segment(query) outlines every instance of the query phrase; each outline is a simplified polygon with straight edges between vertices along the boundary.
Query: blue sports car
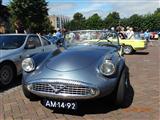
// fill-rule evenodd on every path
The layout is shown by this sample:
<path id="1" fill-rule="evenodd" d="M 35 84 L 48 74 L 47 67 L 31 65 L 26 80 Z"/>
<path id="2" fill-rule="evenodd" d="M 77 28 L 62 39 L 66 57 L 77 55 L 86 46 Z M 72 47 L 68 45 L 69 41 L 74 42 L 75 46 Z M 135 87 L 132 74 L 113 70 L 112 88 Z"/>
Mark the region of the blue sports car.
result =
<path id="1" fill-rule="evenodd" d="M 121 105 L 124 101 L 125 91 L 128 84 L 127 73 L 125 62 L 123 55 L 123 47 L 119 45 L 119 41 L 116 33 L 111 31 L 91 30 L 82 30 L 78 31 L 74 31 L 70 32 L 65 35 L 65 48 L 60 48 L 50 52 L 39 54 L 30 58 L 26 58 L 22 63 L 22 67 L 24 71 L 23 82 L 22 86 L 24 94 L 27 98 L 31 99 L 39 97 L 43 100 L 46 107 L 60 108 L 73 109 L 77 109 L 77 102 L 83 100 L 90 100 L 99 98 L 103 98 L 107 96 L 112 96 L 114 101 L 117 105 Z"/>

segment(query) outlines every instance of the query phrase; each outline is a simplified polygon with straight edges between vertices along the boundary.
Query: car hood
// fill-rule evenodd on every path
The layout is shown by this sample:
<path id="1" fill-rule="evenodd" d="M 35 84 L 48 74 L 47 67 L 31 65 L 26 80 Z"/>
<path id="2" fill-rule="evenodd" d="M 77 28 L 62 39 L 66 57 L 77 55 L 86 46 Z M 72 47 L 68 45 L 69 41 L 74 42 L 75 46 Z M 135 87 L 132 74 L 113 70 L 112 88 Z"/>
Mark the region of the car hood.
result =
<path id="1" fill-rule="evenodd" d="M 83 68 L 83 69 L 93 64 L 97 64 L 95 63 L 104 56 L 114 51 L 113 47 L 81 47 L 75 47 L 73 48 L 67 49 L 55 56 L 50 58 L 50 59 L 46 64 L 47 68 L 53 70 L 62 72 L 73 71 L 78 70 Z"/>

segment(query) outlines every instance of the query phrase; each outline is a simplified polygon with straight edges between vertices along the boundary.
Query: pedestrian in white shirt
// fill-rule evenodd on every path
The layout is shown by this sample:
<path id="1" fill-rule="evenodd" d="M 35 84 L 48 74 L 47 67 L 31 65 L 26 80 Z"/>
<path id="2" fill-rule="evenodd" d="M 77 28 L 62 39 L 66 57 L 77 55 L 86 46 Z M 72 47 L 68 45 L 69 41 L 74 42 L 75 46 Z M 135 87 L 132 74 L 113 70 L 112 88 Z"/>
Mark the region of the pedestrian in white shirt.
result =
<path id="1" fill-rule="evenodd" d="M 132 27 L 129 29 L 130 31 L 127 37 L 129 39 L 133 39 L 134 37 L 134 32 Z"/>
<path id="2" fill-rule="evenodd" d="M 130 35 L 130 30 L 128 29 L 130 29 L 128 25 L 126 28 L 126 33 L 125 33 L 128 39 L 129 33 Z"/>

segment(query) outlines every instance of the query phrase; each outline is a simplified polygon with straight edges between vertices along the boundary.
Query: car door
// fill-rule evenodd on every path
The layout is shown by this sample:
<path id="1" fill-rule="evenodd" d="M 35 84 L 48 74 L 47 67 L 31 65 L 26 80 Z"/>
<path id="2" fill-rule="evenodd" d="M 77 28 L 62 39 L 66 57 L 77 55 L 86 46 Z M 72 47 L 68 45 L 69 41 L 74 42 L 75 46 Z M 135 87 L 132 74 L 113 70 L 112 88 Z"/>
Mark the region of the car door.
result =
<path id="1" fill-rule="evenodd" d="M 42 35 L 41 37 L 41 41 L 43 45 L 44 51 L 47 52 L 55 50 L 57 48 L 55 44 L 52 43 L 44 37 Z"/>
<path id="2" fill-rule="evenodd" d="M 32 56 L 33 55 L 37 53 L 44 52 L 44 49 L 40 40 L 38 36 L 39 35 L 29 35 L 27 39 L 26 44 L 24 48 L 25 50 L 23 55 L 26 57 Z"/>

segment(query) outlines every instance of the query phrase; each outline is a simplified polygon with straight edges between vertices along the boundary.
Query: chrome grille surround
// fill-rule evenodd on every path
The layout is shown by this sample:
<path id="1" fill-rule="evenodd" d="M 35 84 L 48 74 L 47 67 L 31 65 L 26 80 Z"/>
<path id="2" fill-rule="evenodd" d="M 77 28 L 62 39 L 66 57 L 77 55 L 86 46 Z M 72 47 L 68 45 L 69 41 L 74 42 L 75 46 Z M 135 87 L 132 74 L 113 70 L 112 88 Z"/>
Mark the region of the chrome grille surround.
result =
<path id="1" fill-rule="evenodd" d="M 63 98 L 72 99 L 87 99 L 95 97 L 98 95 L 99 95 L 99 91 L 96 87 L 92 85 L 87 83 L 81 82 L 70 80 L 52 80 L 52 82 L 34 82 L 28 85 L 29 87 L 29 91 L 39 96 L 48 97 L 60 98 L 65 99 Z"/>

